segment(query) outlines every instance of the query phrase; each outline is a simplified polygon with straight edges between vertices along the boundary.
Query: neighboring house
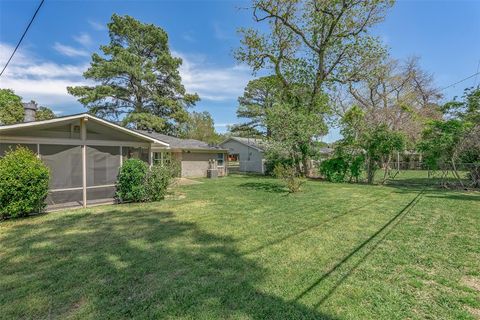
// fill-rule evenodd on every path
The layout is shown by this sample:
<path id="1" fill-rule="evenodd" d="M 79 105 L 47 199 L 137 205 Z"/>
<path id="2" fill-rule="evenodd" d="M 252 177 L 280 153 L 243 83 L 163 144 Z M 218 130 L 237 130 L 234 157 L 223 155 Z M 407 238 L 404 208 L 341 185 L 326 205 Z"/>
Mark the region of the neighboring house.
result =
<path id="1" fill-rule="evenodd" d="M 46 204 L 53 205 L 69 203 L 86 205 L 108 199 L 112 200 L 115 194 L 115 184 L 119 168 L 126 159 L 133 158 L 138 158 L 150 164 L 178 159 L 181 163 L 181 175 L 185 177 L 200 177 L 207 176 L 207 169 L 218 162 L 219 170 L 219 175 L 226 175 L 225 165 L 227 150 L 211 147 L 199 141 L 179 139 L 153 133 L 131 130 L 88 114 L 79 114 L 42 121 L 35 121 L 4 126 L 0 126 L 0 157 L 10 148 L 19 145 L 25 146 L 35 152 L 50 169 L 51 175 L 49 196 Z"/>
<path id="2" fill-rule="evenodd" d="M 265 173 L 265 158 L 264 160 L 265 142 L 261 139 L 237 137 L 231 137 L 220 144 L 221 147 L 228 150 L 230 160 L 235 161 L 239 163 L 239 171 L 244 172 Z"/>
<path id="3" fill-rule="evenodd" d="M 182 177 L 205 177 L 212 161 L 216 162 L 220 177 L 226 175 L 227 150 L 214 146 L 212 146 L 202 141 L 191 139 L 182 139 L 154 132 L 137 130 L 137 132 L 169 144 L 168 154 L 164 155 L 165 158 L 172 158 L 181 163 L 181 169 Z M 157 152 L 157 156 L 161 156 L 163 155 Z"/>

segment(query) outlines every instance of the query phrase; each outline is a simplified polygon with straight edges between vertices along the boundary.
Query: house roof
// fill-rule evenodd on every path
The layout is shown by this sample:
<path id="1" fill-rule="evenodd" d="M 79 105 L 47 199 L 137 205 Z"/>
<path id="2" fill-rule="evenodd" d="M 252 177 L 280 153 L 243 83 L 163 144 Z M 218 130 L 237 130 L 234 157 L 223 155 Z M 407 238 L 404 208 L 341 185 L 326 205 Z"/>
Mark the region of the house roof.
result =
<path id="1" fill-rule="evenodd" d="M 86 119 L 94 121 L 102 124 L 106 126 L 123 132 L 130 135 L 152 143 L 160 144 L 166 146 L 170 145 L 166 142 L 144 134 L 121 126 L 94 116 L 87 113 L 81 113 L 67 116 L 59 117 L 53 119 L 47 120 L 35 121 L 19 123 L 10 125 L 6 125 L 0 126 L 0 132 L 14 129 L 25 128 L 30 128 L 41 127 L 47 125 L 55 124 L 80 119 Z"/>
<path id="2" fill-rule="evenodd" d="M 165 142 L 169 144 L 170 148 L 175 149 L 203 150 L 225 150 L 219 147 L 210 145 L 205 142 L 193 139 L 183 139 L 155 132 L 143 130 L 135 130 L 142 134 Z"/>
<path id="3" fill-rule="evenodd" d="M 253 148 L 261 152 L 265 151 L 265 147 L 266 143 L 263 139 L 253 138 L 235 137 L 231 137 L 226 140 L 219 145 L 221 145 L 226 142 L 231 140 L 236 141 L 243 144 Z"/>

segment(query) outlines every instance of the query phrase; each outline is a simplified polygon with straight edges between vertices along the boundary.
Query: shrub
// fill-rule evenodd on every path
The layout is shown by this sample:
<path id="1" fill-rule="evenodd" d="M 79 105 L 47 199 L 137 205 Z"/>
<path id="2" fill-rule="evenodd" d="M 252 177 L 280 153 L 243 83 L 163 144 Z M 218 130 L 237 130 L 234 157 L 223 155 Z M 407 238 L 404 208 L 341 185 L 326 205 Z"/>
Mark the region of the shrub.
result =
<path id="1" fill-rule="evenodd" d="M 322 162 L 319 169 L 320 173 L 324 176 L 327 181 L 334 182 L 345 182 L 345 177 L 349 168 L 347 163 L 343 157 L 337 157 L 335 158 L 329 159 Z"/>
<path id="2" fill-rule="evenodd" d="M 304 182 L 304 181 L 299 178 L 298 173 L 295 167 L 290 165 L 281 164 L 277 164 L 274 169 L 274 175 L 278 178 L 283 180 L 290 193 L 295 193 L 299 191 Z"/>
<path id="3" fill-rule="evenodd" d="M 0 217 L 4 218 L 25 216 L 31 213 L 41 212 L 46 207 L 45 200 L 48 194 L 49 184 L 49 169 L 32 151 L 24 147 L 18 147 L 17 149 L 8 151 L 3 158 L 0 158 Z"/>
<path id="4" fill-rule="evenodd" d="M 117 188 L 117 196 L 121 202 L 141 202 L 147 200 L 146 185 L 146 181 L 148 169 L 148 165 L 141 160 L 132 158 L 125 161 L 119 171 L 116 188 Z"/>
<path id="5" fill-rule="evenodd" d="M 162 200 L 165 196 L 169 185 L 172 179 L 176 174 L 176 166 L 172 164 L 173 165 L 154 165 L 149 171 L 146 178 L 146 196 L 148 201 L 158 201 Z"/>

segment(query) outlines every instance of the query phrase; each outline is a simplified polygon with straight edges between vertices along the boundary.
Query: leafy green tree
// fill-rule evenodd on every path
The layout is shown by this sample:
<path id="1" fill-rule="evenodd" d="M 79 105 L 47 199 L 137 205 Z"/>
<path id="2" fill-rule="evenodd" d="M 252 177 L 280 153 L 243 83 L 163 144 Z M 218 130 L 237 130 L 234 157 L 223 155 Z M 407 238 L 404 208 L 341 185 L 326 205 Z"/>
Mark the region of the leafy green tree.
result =
<path id="1" fill-rule="evenodd" d="M 54 112 L 49 108 L 44 106 L 42 106 L 38 108 L 38 109 L 35 116 L 37 121 L 44 120 L 48 120 L 56 118 L 56 116 Z"/>
<path id="2" fill-rule="evenodd" d="M 271 109 L 274 103 L 278 100 L 280 87 L 276 76 L 269 76 L 252 80 L 248 83 L 242 96 L 238 98 L 239 105 L 237 111 L 237 117 L 240 118 L 247 119 L 247 122 L 238 125 L 234 125 L 230 130 L 233 134 L 256 136 L 254 137 L 262 136 L 271 137 L 271 132 L 266 123 L 267 110 Z"/>
<path id="3" fill-rule="evenodd" d="M 248 28 L 239 30 L 243 36 L 241 47 L 235 53 L 236 58 L 240 61 L 248 64 L 254 72 L 265 70 L 274 74 L 280 85 L 280 107 L 273 108 L 268 122 L 275 124 L 283 117 L 284 126 L 293 130 L 288 133 L 280 127 L 269 127 L 272 133 L 271 139 L 276 145 L 281 144 L 292 149 L 293 154 L 301 153 L 301 157 L 295 156 L 293 161 L 302 161 L 305 174 L 307 169 L 306 160 L 309 156 L 314 137 L 325 133 L 325 117 L 332 108 L 325 100 L 325 92 L 340 83 L 355 81 L 366 76 L 364 71 L 369 64 L 385 54 L 385 50 L 377 39 L 367 33 L 371 28 L 383 19 L 386 11 L 394 2 L 390 0 L 337 0 L 327 1 L 305 0 L 252 0 L 252 8 L 254 20 L 259 23 L 267 23 L 267 28 L 260 29 Z M 315 124 L 309 119 L 315 119 Z"/>
<path id="4" fill-rule="evenodd" d="M 386 181 L 387 175 L 389 171 L 391 159 L 396 152 L 402 152 L 405 147 L 405 136 L 401 133 L 390 129 L 385 125 L 381 125 L 376 127 L 370 128 L 365 131 L 360 139 L 361 145 L 365 151 L 365 155 L 367 175 L 367 181 L 369 184 L 373 183 L 376 171 L 380 168 L 384 168 L 384 174 L 382 183 Z"/>
<path id="5" fill-rule="evenodd" d="M 214 144 L 221 142 L 222 136 L 215 131 L 214 122 L 209 112 L 205 111 L 203 112 L 192 112 L 189 117 L 189 119 L 184 125 L 182 129 L 181 137 L 185 138 L 194 139 Z"/>
<path id="6" fill-rule="evenodd" d="M 199 99 L 198 94 L 188 94 L 181 82 L 179 70 L 182 60 L 172 56 L 168 44 L 168 36 L 164 30 L 152 24 L 144 24 L 129 16 L 121 16 L 114 14 L 108 24 L 110 41 L 108 45 L 101 46 L 102 55 L 96 53 L 92 55 L 91 65 L 84 74 L 84 78 L 97 82 L 95 86 L 68 87 L 68 92 L 73 95 L 94 114 L 103 118 L 122 121 L 125 126 L 141 129 L 152 129 L 156 131 L 172 134 L 178 134 L 178 125 L 188 120 L 188 108 L 194 105 Z"/>
<path id="7" fill-rule="evenodd" d="M 18 123 L 23 122 L 24 118 L 24 110 L 23 106 L 21 102 L 22 98 L 14 93 L 14 91 L 10 89 L 0 89 L 0 124 L 5 125 Z"/>

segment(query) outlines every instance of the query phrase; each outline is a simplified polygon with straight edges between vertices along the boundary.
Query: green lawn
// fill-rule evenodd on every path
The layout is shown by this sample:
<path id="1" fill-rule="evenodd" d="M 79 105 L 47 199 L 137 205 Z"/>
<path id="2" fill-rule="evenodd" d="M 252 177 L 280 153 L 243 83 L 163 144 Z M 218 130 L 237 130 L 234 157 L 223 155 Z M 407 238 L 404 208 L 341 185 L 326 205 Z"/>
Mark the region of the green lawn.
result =
<path id="1" fill-rule="evenodd" d="M 82 210 L 61 211 L 23 219 L 0 222 L 0 319 L 30 318 L 113 319 L 125 318 L 246 319 L 474 319 L 480 316 L 480 194 L 401 185 L 373 186 L 309 181 L 300 194 L 288 195 L 277 180 L 262 177 L 233 176 L 216 180 L 201 180 L 205 183 L 176 188 L 174 197 L 159 203 L 106 206 Z"/>

